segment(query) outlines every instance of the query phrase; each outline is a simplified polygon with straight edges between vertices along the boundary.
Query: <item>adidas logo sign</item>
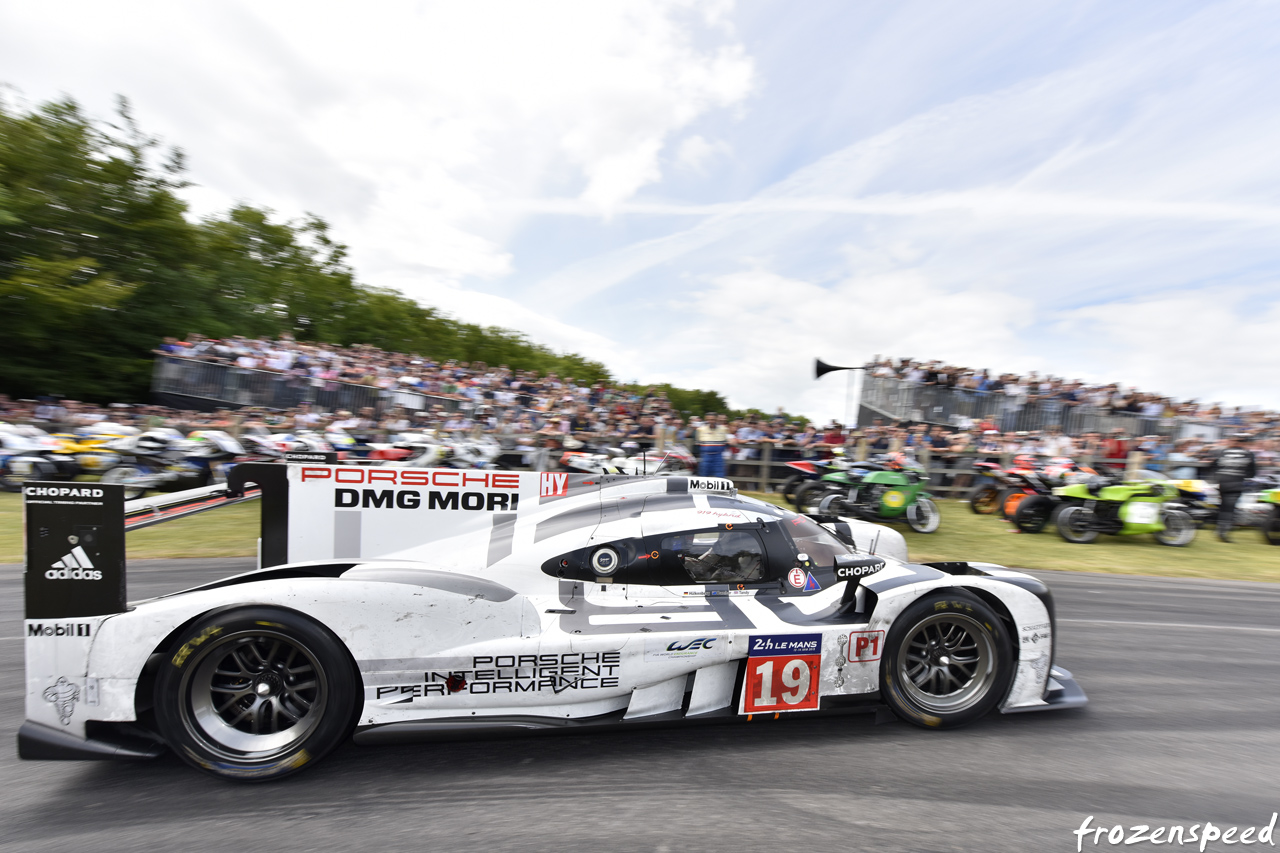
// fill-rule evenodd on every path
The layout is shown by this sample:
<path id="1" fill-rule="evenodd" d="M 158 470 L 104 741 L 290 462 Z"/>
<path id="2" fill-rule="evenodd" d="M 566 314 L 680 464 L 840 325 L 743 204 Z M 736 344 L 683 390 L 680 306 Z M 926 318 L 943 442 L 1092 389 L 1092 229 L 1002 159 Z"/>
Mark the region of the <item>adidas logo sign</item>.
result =
<path id="1" fill-rule="evenodd" d="M 61 579 L 102 580 L 102 572 L 94 569 L 92 562 L 81 546 L 75 546 L 71 552 L 60 560 L 54 563 L 51 569 L 45 572 L 46 579 L 54 580 Z"/>

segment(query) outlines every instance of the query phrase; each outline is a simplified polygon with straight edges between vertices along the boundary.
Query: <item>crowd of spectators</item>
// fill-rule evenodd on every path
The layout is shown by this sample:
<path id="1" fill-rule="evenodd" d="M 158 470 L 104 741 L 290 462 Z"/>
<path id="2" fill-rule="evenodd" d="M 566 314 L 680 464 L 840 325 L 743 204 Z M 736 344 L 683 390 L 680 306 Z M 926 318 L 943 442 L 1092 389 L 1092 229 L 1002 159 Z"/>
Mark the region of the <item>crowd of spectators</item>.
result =
<path id="1" fill-rule="evenodd" d="M 1004 398 L 1010 410 L 1017 410 L 1029 404 L 1047 404 L 1061 413 L 1082 405 L 1109 414 L 1129 414 L 1149 423 L 1168 418 L 1179 417 L 1243 429 L 1273 428 L 1280 424 L 1280 412 L 1225 407 L 1220 403 L 1204 403 L 1197 400 L 1179 400 L 1162 394 L 1146 392 L 1117 383 L 1092 384 L 1034 372 L 1023 375 L 949 365 L 937 360 L 923 361 L 907 358 L 884 358 L 877 356 L 870 365 L 871 376 L 898 380 L 925 388 L 945 389 L 965 395 L 983 395 Z"/>
<path id="2" fill-rule="evenodd" d="M 1006 460 L 1018 454 L 1089 459 L 1099 466 L 1123 467 L 1133 451 L 1143 452 L 1146 467 L 1188 477 L 1218 449 L 1218 440 L 1132 434 L 1121 428 L 1070 436 L 1057 423 L 1040 430 L 1002 430 L 999 417 L 985 416 L 949 426 L 878 419 L 860 429 L 847 430 L 835 422 L 822 427 L 782 413 L 731 418 L 713 413 L 677 411 L 662 390 L 639 390 L 548 374 L 391 352 L 364 345 L 345 347 L 299 342 L 286 335 L 275 341 L 236 337 L 218 341 L 191 334 L 185 341 L 167 337 L 158 354 L 283 375 L 317 389 L 331 383 L 355 383 L 389 391 L 412 391 L 427 397 L 428 405 L 419 411 L 384 395 L 385 406 L 325 411 L 305 398 L 290 408 L 228 407 L 209 412 L 117 403 L 101 406 L 66 400 L 12 401 L 0 394 L 0 420 L 70 428 L 107 421 L 145 428 L 210 429 L 274 431 L 323 430 L 336 426 L 357 439 L 372 440 L 414 430 L 469 437 L 498 436 L 511 447 L 622 446 L 643 449 L 683 445 L 696 455 L 712 431 L 723 444 L 728 476 L 754 478 L 764 451 L 779 466 L 792 459 L 842 453 L 861 458 L 899 450 L 954 473 L 941 476 L 946 484 L 964 485 L 974 459 Z M 1002 394 L 1019 401 L 1056 400 L 1064 407 L 1079 405 L 1142 415 L 1134 424 L 1175 415 L 1217 425 L 1225 432 L 1249 431 L 1257 440 L 1251 446 L 1262 467 L 1275 467 L 1280 449 L 1280 417 L 1272 412 L 1229 410 L 1108 385 L 1091 385 L 1050 376 L 1001 374 L 909 359 L 875 359 L 872 375 L 964 393 Z"/>

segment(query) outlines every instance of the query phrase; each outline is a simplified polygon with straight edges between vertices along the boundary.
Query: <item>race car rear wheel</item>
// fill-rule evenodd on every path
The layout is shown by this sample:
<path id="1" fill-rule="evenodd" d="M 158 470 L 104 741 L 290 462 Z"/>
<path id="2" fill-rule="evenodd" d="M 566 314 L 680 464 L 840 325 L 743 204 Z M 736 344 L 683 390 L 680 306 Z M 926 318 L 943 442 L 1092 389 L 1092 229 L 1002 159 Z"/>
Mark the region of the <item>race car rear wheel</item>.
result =
<path id="1" fill-rule="evenodd" d="M 972 512 L 979 514 L 994 514 L 998 508 L 999 491 L 992 485 L 984 485 L 976 488 L 969 496 L 969 502 Z"/>
<path id="2" fill-rule="evenodd" d="M 881 696 L 893 711 L 904 720 L 923 727 L 950 728 L 972 722 L 995 708 L 1007 692 L 1016 665 L 1010 640 L 1002 621 L 984 602 L 964 590 L 928 594 L 908 607 L 896 620 L 887 637 L 881 671 Z"/>
<path id="3" fill-rule="evenodd" d="M 1048 496 L 1034 495 L 1026 498 L 1020 502 L 1013 516 L 1014 524 L 1021 533 L 1036 534 L 1041 532 L 1048 523 L 1055 508 L 1054 502 Z"/>
<path id="4" fill-rule="evenodd" d="M 323 757 L 349 735 L 361 689 L 358 671 L 342 643 L 324 627 L 299 613 L 275 607 L 251 607 L 215 611 L 197 620 L 181 634 L 167 653 L 156 679 L 155 700 L 157 724 L 166 742 L 187 763 L 220 777 L 243 781 L 263 781 L 288 775 Z"/>

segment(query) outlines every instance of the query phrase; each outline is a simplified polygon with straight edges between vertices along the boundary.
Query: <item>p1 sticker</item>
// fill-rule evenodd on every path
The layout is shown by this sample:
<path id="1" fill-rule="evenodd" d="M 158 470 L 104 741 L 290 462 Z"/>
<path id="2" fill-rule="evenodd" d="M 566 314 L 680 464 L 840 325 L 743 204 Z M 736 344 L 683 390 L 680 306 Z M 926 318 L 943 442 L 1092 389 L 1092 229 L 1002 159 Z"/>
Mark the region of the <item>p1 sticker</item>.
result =
<path id="1" fill-rule="evenodd" d="M 750 638 L 740 713 L 748 714 L 790 711 L 817 710 L 819 706 L 819 678 L 821 659 L 821 634 L 795 634 L 754 636 Z"/>
<path id="2" fill-rule="evenodd" d="M 884 631 L 871 631 L 853 632 L 849 634 L 846 656 L 850 662 L 865 662 L 879 660 L 883 651 Z"/>

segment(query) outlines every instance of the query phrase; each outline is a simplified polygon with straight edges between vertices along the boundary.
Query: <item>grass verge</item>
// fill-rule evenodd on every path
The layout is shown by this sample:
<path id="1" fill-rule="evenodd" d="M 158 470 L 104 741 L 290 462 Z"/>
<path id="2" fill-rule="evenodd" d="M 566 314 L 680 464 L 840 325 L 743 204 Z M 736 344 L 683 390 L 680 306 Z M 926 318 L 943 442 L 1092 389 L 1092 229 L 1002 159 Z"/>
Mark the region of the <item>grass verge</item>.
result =
<path id="1" fill-rule="evenodd" d="M 1184 548 L 1161 547 L 1151 536 L 1102 536 L 1092 545 L 1070 545 L 1051 530 L 1035 536 L 1013 533 L 1013 526 L 995 516 L 974 515 L 966 503 L 939 501 L 943 519 L 939 531 L 930 535 L 915 534 L 903 524 L 894 526 L 903 531 L 913 560 L 970 559 L 1023 568 L 1280 582 L 1280 548 L 1266 544 L 1257 530 L 1236 530 L 1232 545 L 1218 542 L 1211 530 L 1201 530 L 1192 544 Z M 261 503 L 254 501 L 131 532 L 126 536 L 128 559 L 192 557 L 231 557 L 256 555 Z M 0 492 L 0 563 L 22 563 L 21 496 Z M 778 504 L 786 505 L 775 495 L 743 493 Z"/>
<path id="2" fill-rule="evenodd" d="M 904 523 L 892 526 L 904 533 L 911 558 L 919 561 L 954 559 L 990 562 L 1011 567 L 1144 575 L 1280 582 L 1280 548 L 1267 544 L 1257 529 L 1240 529 L 1233 532 L 1231 545 L 1218 541 L 1212 529 L 1201 529 L 1192 544 L 1181 548 L 1162 546 L 1150 535 L 1124 536 L 1100 536 L 1092 545 L 1069 544 L 1051 529 L 1036 535 L 1022 534 L 998 516 L 974 515 L 966 502 L 938 501 L 943 518 L 938 532 L 926 535 L 914 533 Z M 777 504 L 787 506 L 777 495 L 744 493 Z"/>
<path id="3" fill-rule="evenodd" d="M 127 559 L 193 557 L 235 557 L 256 555 L 260 521 L 260 501 L 251 501 L 130 532 L 126 536 Z M 0 492 L 0 563 L 20 563 L 24 561 L 21 495 Z"/>

